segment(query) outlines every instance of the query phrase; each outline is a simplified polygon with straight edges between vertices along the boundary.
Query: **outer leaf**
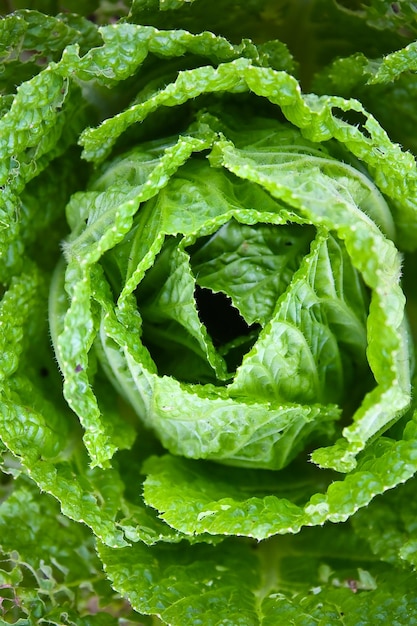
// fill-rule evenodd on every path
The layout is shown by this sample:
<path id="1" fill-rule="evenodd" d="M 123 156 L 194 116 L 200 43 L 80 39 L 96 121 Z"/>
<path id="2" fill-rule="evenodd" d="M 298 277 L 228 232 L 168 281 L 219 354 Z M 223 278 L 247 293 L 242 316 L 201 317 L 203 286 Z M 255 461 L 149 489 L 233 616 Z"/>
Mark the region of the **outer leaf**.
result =
<path id="1" fill-rule="evenodd" d="M 124 484 L 117 470 L 89 470 L 88 459 L 77 443 L 79 432 L 68 409 L 62 401 L 60 390 L 60 378 L 54 375 L 55 364 L 44 348 L 50 343 L 43 326 L 46 318 L 44 286 L 37 270 L 29 271 L 15 279 L 2 301 L 0 310 L 3 317 L 4 363 L 1 397 L 0 424 L 1 439 L 43 491 L 49 492 L 61 502 L 63 513 L 74 520 L 86 522 L 102 540 L 114 546 L 125 545 L 124 531 L 135 541 L 141 540 L 152 543 L 159 540 L 177 540 L 176 535 L 146 511 L 137 493 L 129 501 L 123 498 Z M 122 423 L 120 415 L 127 412 L 113 394 L 108 394 L 108 387 L 96 377 L 100 405 L 106 420 L 114 427 Z M 126 421 L 124 430 L 119 426 L 114 435 L 114 443 L 119 448 L 125 444 Z M 134 456 L 129 464 L 136 469 L 132 478 L 136 481 L 140 466 L 134 464 Z M 126 523 L 119 526 L 116 522 L 117 517 L 126 517 Z M 8 356 L 7 350 L 15 346 L 14 352 Z M 133 431 L 130 427 L 130 438 Z"/>
<path id="2" fill-rule="evenodd" d="M 156 194 L 167 182 L 169 177 L 195 149 L 204 149 L 207 145 L 207 140 L 189 137 L 166 149 L 161 158 L 155 164 L 151 175 L 145 183 L 134 188 L 124 196 L 121 192 L 115 205 L 104 195 L 97 203 L 100 208 L 91 215 L 91 220 L 83 231 L 67 248 L 67 254 L 72 259 L 66 271 L 66 288 L 70 298 L 70 305 L 64 317 L 53 307 L 58 298 L 52 290 L 51 306 L 51 314 L 61 320 L 57 328 L 56 344 L 58 357 L 65 381 L 64 392 L 71 407 L 79 416 L 86 431 L 85 441 L 95 464 L 105 464 L 119 447 L 111 436 L 114 431 L 114 424 L 104 422 L 101 418 L 100 408 L 90 387 L 88 357 L 89 351 L 98 331 L 98 320 L 91 304 L 92 293 L 91 288 L 90 268 L 104 253 L 108 249 L 117 244 L 130 229 L 139 204 Z M 130 446 L 131 441 L 131 428 L 126 429 L 124 445 Z M 58 270 L 56 281 L 56 290 L 61 293 L 62 276 Z M 114 224 L 108 229 L 110 223 Z"/>
<path id="3" fill-rule="evenodd" d="M 226 38 L 214 36 L 212 32 L 200 32 L 193 34 L 182 29 L 168 30 L 161 31 L 153 27 L 118 23 L 111 26 L 103 26 L 99 31 L 104 41 L 104 46 L 92 48 L 85 56 L 80 58 L 78 45 L 69 46 L 65 49 L 62 60 L 57 67 L 63 76 L 72 77 L 76 73 L 77 77 L 84 81 L 94 81 L 104 85 L 113 86 L 136 73 L 150 53 L 160 57 L 176 58 L 188 53 L 191 57 L 190 61 L 178 63 L 180 68 L 189 63 L 193 66 L 193 55 L 205 57 L 216 63 L 244 57 L 252 59 L 255 63 L 268 66 L 271 62 L 279 67 L 292 68 L 293 62 L 284 45 L 278 42 L 258 47 L 249 40 L 244 40 L 241 44 L 233 46 Z M 154 67 L 149 79 L 138 77 L 146 95 L 155 82 L 158 87 L 167 82 L 163 67 L 159 69 Z M 106 146 L 101 147 L 98 142 L 91 156 L 96 160 L 102 159 L 108 151 Z M 107 97 L 100 91 L 96 92 L 96 86 L 91 86 L 91 98 L 98 101 L 100 97 Z M 169 75 L 175 70 L 175 63 L 168 71 Z M 143 99 L 141 92 L 137 99 Z"/>
<path id="4" fill-rule="evenodd" d="M 0 571 L 1 597 L 2 624 L 11 623 L 31 624 L 38 623 L 59 624 L 91 624 L 116 625 L 117 619 L 100 611 L 106 607 L 116 610 L 122 603 L 120 599 L 116 599 L 103 574 L 101 564 L 95 552 L 93 537 L 84 526 L 71 522 L 60 513 L 58 505 L 50 496 L 39 494 L 35 485 L 21 478 L 16 484 L 12 493 L 0 506 L 1 549 L 2 565 L 5 569 Z M 97 616 L 87 615 L 95 604 L 98 609 Z"/>
<path id="5" fill-rule="evenodd" d="M 192 3 L 186 2 L 174 11 L 164 11 L 163 7 L 172 3 L 155 0 L 133 0 L 129 19 L 142 24 L 151 24 L 161 28 L 186 28 L 192 32 L 199 32 L 202 27 L 213 32 L 222 34 L 232 41 L 239 41 L 246 36 L 258 41 L 269 41 L 276 38 L 286 43 L 300 65 L 300 73 L 305 84 L 309 84 L 312 74 L 335 57 L 353 53 L 360 49 L 370 56 L 377 56 L 399 47 L 414 37 L 408 26 L 411 21 L 414 5 L 410 8 L 407 0 L 395 3 L 384 0 L 368 0 L 366 4 L 360 6 L 344 0 L 333 2 L 326 0 L 317 0 L 306 8 L 304 4 L 290 0 L 249 0 L 243 4 L 238 4 L 233 0 L 223 0 L 221 13 L 207 0 Z M 397 14 L 392 5 L 399 10 Z"/>
<path id="6" fill-rule="evenodd" d="M 144 541 L 150 544 L 160 541 L 179 541 L 178 534 L 173 532 L 155 518 L 151 511 L 146 511 L 137 493 L 131 499 L 125 499 L 123 495 L 125 485 L 117 469 L 102 470 L 98 469 L 91 470 L 88 466 L 88 459 L 83 451 L 73 450 L 71 454 L 62 447 L 68 441 L 58 437 L 51 427 L 45 423 L 46 411 L 43 415 L 33 409 L 29 410 L 27 406 L 18 404 L 18 399 L 15 395 L 12 402 L 3 402 L 3 409 L 0 417 L 1 423 L 2 440 L 17 458 L 42 491 L 49 493 L 60 501 L 63 514 L 72 519 L 87 524 L 102 541 L 114 547 L 119 547 L 127 545 L 126 537 L 131 541 Z M 134 456 L 129 462 L 135 470 L 131 479 L 137 481 L 140 472 Z M 124 518 L 123 522 L 118 523 L 118 518 Z M 65 413 L 61 411 L 61 422 Z"/>
<path id="7" fill-rule="evenodd" d="M 37 10 L 17 10 L 0 21 L 0 62 L 2 66 L 2 74 L 0 80 L 0 91 L 14 93 L 17 85 L 30 79 L 51 61 L 57 61 L 62 52 L 67 45 L 76 42 L 85 50 L 101 42 L 96 27 L 89 21 L 78 16 L 61 14 L 56 17 L 47 16 L 39 12 L 41 7 L 37 6 Z"/>
<path id="8" fill-rule="evenodd" d="M 350 151 L 367 164 L 381 190 L 396 202 L 396 224 L 405 246 L 413 246 L 416 239 L 410 228 L 415 219 L 416 208 L 414 201 L 417 178 L 415 159 L 392 143 L 377 122 L 362 106 L 358 101 L 332 97 L 302 96 L 298 84 L 292 76 L 266 68 L 253 67 L 245 58 L 228 63 L 222 64 L 217 68 L 205 67 L 181 72 L 177 80 L 144 101 L 105 121 L 98 128 L 86 131 L 81 140 L 85 150 L 85 158 L 94 158 L 94 152 L 89 156 L 88 150 L 98 143 L 103 154 L 110 149 L 118 137 L 131 125 L 141 121 L 161 106 L 177 106 L 204 93 L 253 91 L 256 95 L 264 97 L 280 107 L 289 121 L 302 129 L 304 136 L 316 142 L 325 141 L 333 137 L 345 144 Z M 335 108 L 345 111 L 356 111 L 365 117 L 364 130 L 369 137 L 356 128 L 339 119 L 334 113 Z"/>
<path id="9" fill-rule="evenodd" d="M 415 111 L 412 106 L 417 88 L 417 79 L 414 73 L 404 72 L 390 82 L 374 82 L 374 78 L 381 64 L 381 60 L 370 60 L 359 52 L 353 56 L 336 60 L 315 77 L 313 91 L 320 94 L 335 93 L 346 98 L 354 97 L 362 102 L 366 109 L 372 113 L 394 141 L 416 153 L 414 136 L 415 118 Z M 385 106 L 387 102 L 391 103 L 389 107 Z M 395 110 L 395 116 L 391 112 Z"/>
<path id="10" fill-rule="evenodd" d="M 414 521 L 415 517 L 414 510 L 414 500 L 412 496 L 415 485 L 415 478 L 405 483 L 382 498 L 377 498 L 369 507 L 357 513 L 353 520 L 355 530 L 370 546 L 372 550 L 381 560 L 401 566 L 410 563 L 415 566 L 417 559 L 417 545 Z M 413 429 L 406 426 L 403 433 L 404 440 L 414 436 Z"/>
<path id="11" fill-rule="evenodd" d="M 135 609 L 140 612 L 156 614 L 161 617 L 164 623 L 181 625 L 194 624 L 203 617 L 207 626 L 216 624 L 233 625 L 245 626 L 258 624 L 256 604 L 251 589 L 257 585 L 256 566 L 256 557 L 247 549 L 239 551 L 237 544 L 222 545 L 219 550 L 204 546 L 193 548 L 181 544 L 177 550 L 171 551 L 157 545 L 150 551 L 140 544 L 126 550 L 112 551 L 103 546 L 99 546 L 99 553 L 114 587 L 127 596 Z"/>
<path id="12" fill-rule="evenodd" d="M 26 272 L 14 278 L 10 287 L 3 296 L 0 305 L 0 351 L 2 355 L 2 360 L 0 372 L 0 381 L 3 381 L 15 372 L 19 363 L 20 356 L 25 347 L 25 334 L 31 314 L 36 318 L 36 314 L 39 310 L 39 292 L 44 286 L 42 279 L 36 267 L 28 267 Z"/>
<path id="13" fill-rule="evenodd" d="M 415 2 L 405 2 L 402 0 L 399 2 L 393 3 L 388 0 L 373 0 L 363 7 L 360 16 L 365 18 L 370 25 L 379 30 L 390 30 L 400 32 L 403 37 L 412 37 L 416 30 L 416 7 Z"/>
<path id="14" fill-rule="evenodd" d="M 370 80 L 371 84 L 376 83 L 386 83 L 396 79 L 404 72 L 411 71 L 415 71 L 417 68 L 417 45 L 413 42 L 404 48 L 388 55 L 384 58 L 378 69 L 375 76 Z"/>
<path id="15" fill-rule="evenodd" d="M 25 225 L 25 217 L 21 223 L 20 214 L 26 214 L 28 208 L 20 196 L 26 184 L 43 171 L 53 159 L 61 155 L 74 141 L 84 114 L 83 106 L 80 108 L 80 92 L 76 87 L 74 90 L 53 73 L 40 74 L 30 81 L 24 83 L 25 88 L 18 92 L 11 107 L 0 120 L 0 131 L 4 141 L 0 148 L 2 156 L 0 167 L 0 182 L 4 186 L 0 203 L 0 239 L 2 248 L 1 255 L 0 276 L 3 282 L 8 282 L 13 274 L 21 271 L 24 251 L 24 245 L 29 235 L 21 235 Z M 36 105 L 32 96 L 38 89 L 43 93 L 44 87 L 47 91 L 42 98 L 36 98 Z M 61 107 L 67 96 L 67 106 L 61 112 Z M 13 139 L 7 140 L 9 132 Z"/>
<path id="16" fill-rule="evenodd" d="M 113 550 L 99 545 L 99 553 L 104 562 L 106 571 L 116 589 L 127 596 L 138 611 L 156 614 L 166 623 L 172 626 L 190 626 L 204 616 L 204 623 L 208 626 L 222 625 L 263 626 L 273 623 L 286 623 L 295 625 L 325 624 L 330 626 L 363 624 L 370 626 L 380 619 L 394 619 L 399 624 L 410 619 L 413 624 L 417 619 L 417 610 L 413 589 L 415 578 L 411 573 L 404 574 L 394 569 L 378 569 L 366 548 L 347 530 L 341 529 L 335 534 L 327 529 L 320 529 L 315 532 L 308 531 L 293 539 L 281 538 L 258 545 L 236 540 L 224 542 L 220 547 L 199 546 L 190 548 L 184 545 L 149 549 L 139 545 L 131 549 Z M 358 558 L 359 568 L 352 567 L 351 556 Z"/>
<path id="17" fill-rule="evenodd" d="M 171 526 L 187 534 L 206 532 L 217 534 L 231 534 L 242 535 L 263 539 L 277 533 L 296 533 L 304 525 L 319 525 L 328 520 L 335 522 L 344 521 L 375 496 L 409 479 L 415 472 L 417 460 L 417 446 L 411 439 L 396 441 L 382 439 L 381 444 L 370 445 L 362 456 L 360 466 L 342 480 L 334 480 L 325 491 L 329 475 L 323 472 L 311 477 L 311 488 L 307 480 L 303 490 L 299 492 L 300 473 L 306 468 L 301 464 L 289 469 L 289 476 L 283 474 L 284 485 L 291 484 L 295 473 L 296 502 L 294 495 L 279 487 L 278 498 L 268 476 L 264 485 L 267 495 L 252 497 L 253 481 L 259 479 L 259 487 L 262 493 L 262 478 L 247 474 L 242 473 L 231 482 L 226 468 L 213 471 L 211 467 L 169 456 L 148 461 L 143 469 L 150 474 L 145 483 L 145 497 L 147 504 L 156 508 L 163 519 Z M 415 420 L 409 424 L 409 435 L 416 430 Z M 306 503 L 308 490 L 315 492 Z"/>

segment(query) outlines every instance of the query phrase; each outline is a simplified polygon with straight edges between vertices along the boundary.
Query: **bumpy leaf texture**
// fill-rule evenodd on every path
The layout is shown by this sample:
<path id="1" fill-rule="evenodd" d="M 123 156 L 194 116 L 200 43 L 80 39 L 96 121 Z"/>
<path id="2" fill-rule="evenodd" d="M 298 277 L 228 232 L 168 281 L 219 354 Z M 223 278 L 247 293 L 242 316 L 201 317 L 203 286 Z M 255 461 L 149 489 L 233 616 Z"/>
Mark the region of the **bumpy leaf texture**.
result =
<path id="1" fill-rule="evenodd" d="M 0 623 L 69 624 L 165 623 L 174 626 L 302 624 L 417 624 L 415 511 L 413 493 L 417 463 L 417 419 L 413 375 L 416 298 L 417 186 L 415 115 L 415 3 L 370 0 L 359 7 L 349 2 L 225 1 L 220 8 L 205 0 L 134 0 L 130 2 L 88 2 L 83 9 L 50 1 L 35 7 L 9 2 L 0 25 L 0 296 L 0 452 L 1 456 L 0 509 Z"/>

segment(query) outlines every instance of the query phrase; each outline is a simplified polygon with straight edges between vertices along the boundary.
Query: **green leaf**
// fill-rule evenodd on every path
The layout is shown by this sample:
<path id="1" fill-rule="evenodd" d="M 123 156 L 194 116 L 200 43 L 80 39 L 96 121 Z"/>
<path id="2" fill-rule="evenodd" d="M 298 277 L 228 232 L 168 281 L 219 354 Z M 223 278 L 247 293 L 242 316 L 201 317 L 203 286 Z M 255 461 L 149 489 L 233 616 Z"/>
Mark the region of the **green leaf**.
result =
<path id="1" fill-rule="evenodd" d="M 364 17 L 368 23 L 378 30 L 391 30 L 400 32 L 403 37 L 412 37 L 416 28 L 416 18 L 415 3 L 410 3 L 402 1 L 393 3 L 388 0 L 374 0 L 363 7 L 361 13 L 361 17 Z"/>
<path id="2" fill-rule="evenodd" d="M 355 530 L 370 546 L 375 555 L 382 560 L 403 567 L 407 562 L 415 566 L 417 559 L 417 543 L 415 533 L 414 516 L 414 500 L 412 495 L 415 484 L 414 478 L 387 494 L 384 498 L 376 498 L 369 507 L 357 513 L 352 520 Z M 403 432 L 405 438 L 412 436 L 412 432 L 408 434 L 407 429 Z"/>
<path id="3" fill-rule="evenodd" d="M 196 458 L 214 458 L 229 463 L 267 467 L 280 467 L 288 462 L 288 458 L 297 452 L 305 438 L 309 436 L 313 428 L 337 418 L 339 413 L 336 407 L 285 405 L 274 405 L 258 402 L 248 402 L 246 398 L 231 399 L 222 388 L 207 385 L 203 386 L 182 384 L 172 378 L 157 376 L 149 365 L 149 360 L 137 340 L 140 332 L 134 323 L 135 317 L 126 307 L 120 322 L 108 307 L 104 317 L 102 336 L 110 338 L 116 345 L 111 347 L 109 363 L 118 387 L 131 402 L 144 422 L 158 434 L 164 446 L 173 452 Z"/>
<path id="4" fill-rule="evenodd" d="M 133 496 L 123 497 L 126 486 L 117 468 L 102 470 L 98 468 L 91 469 L 88 465 L 88 456 L 83 450 L 75 446 L 73 438 L 69 440 L 62 438 L 46 424 L 44 416 L 17 404 L 18 398 L 13 398 L 14 402 L 4 403 L 1 418 L 2 440 L 42 491 L 53 495 L 60 503 L 63 514 L 70 519 L 87 524 L 100 540 L 114 547 L 126 546 L 130 541 L 143 541 L 150 544 L 160 541 L 179 541 L 178 533 L 172 531 L 159 521 L 151 510 L 146 510 L 138 492 L 139 488 L 140 465 L 134 455 L 127 457 L 126 466 L 130 468 L 132 484 L 137 483 L 137 490 Z M 61 422 L 66 414 L 61 411 Z M 125 480 L 128 473 L 124 471 Z"/>
<path id="5" fill-rule="evenodd" d="M 415 584 L 416 545 L 413 494 L 417 464 L 417 425 L 412 378 L 414 344 L 405 315 L 405 300 L 413 316 L 414 280 L 401 282 L 402 267 L 413 278 L 415 259 L 398 251 L 416 249 L 415 74 L 414 3 L 371 0 L 359 8 L 344 0 L 223 2 L 221 7 L 208 0 L 144 0 L 77 3 L 41 0 L 34 11 L 13 0 L 0 7 L 0 240 L 0 623 L 94 626 L 120 623 L 295 625 L 417 624 Z"/>
<path id="6" fill-rule="evenodd" d="M 304 169 L 304 157 L 291 154 L 287 157 L 291 163 L 298 161 L 303 164 L 298 171 L 277 168 L 266 162 L 262 152 L 237 150 L 228 142 L 216 144 L 214 160 L 220 162 L 236 175 L 261 185 L 280 201 L 284 201 L 312 221 L 335 231 L 344 242 L 353 265 L 362 275 L 364 282 L 373 290 L 367 325 L 367 358 L 378 386 L 368 394 L 355 416 L 353 425 L 342 432 L 347 439 L 328 451 L 315 451 L 313 460 L 323 466 L 331 466 L 339 471 L 354 467 L 354 456 L 363 449 L 367 440 L 386 427 L 407 408 L 410 400 L 409 360 L 407 356 L 408 342 L 403 309 L 403 297 L 399 283 L 400 269 L 400 258 L 391 241 L 385 239 L 364 212 L 358 211 L 358 206 L 347 190 L 345 178 L 337 182 L 332 178 L 327 178 L 325 164 L 322 172 L 318 161 L 318 169 Z M 386 409 L 393 408 L 393 413 L 386 413 Z M 392 346 L 392 351 L 388 354 L 388 346 Z M 388 360 L 384 366 L 385 354 Z"/>
<path id="7" fill-rule="evenodd" d="M 26 272 L 14 277 L 10 286 L 3 296 L 0 303 L 0 325 L 1 329 L 0 340 L 0 348 L 2 355 L 2 362 L 0 372 L 0 380 L 3 381 L 10 376 L 17 370 L 21 354 L 28 339 L 25 335 L 25 331 L 30 324 L 31 315 L 36 319 L 36 314 L 39 310 L 39 292 L 44 290 L 43 280 L 36 267 L 28 265 Z"/>
<path id="8" fill-rule="evenodd" d="M 404 72 L 415 71 L 417 68 L 417 45 L 413 42 L 404 48 L 386 56 L 381 63 L 374 77 L 370 79 L 371 84 L 376 83 L 386 83 L 395 80 Z"/>
<path id="9" fill-rule="evenodd" d="M 97 203 L 97 208 L 93 205 L 90 218 L 81 234 L 66 246 L 66 254 L 71 260 L 65 271 L 65 289 L 69 295 L 70 303 L 68 309 L 58 325 L 54 322 L 55 333 L 54 337 L 59 363 L 64 376 L 64 393 L 70 406 L 79 417 L 86 431 L 84 439 L 92 458 L 93 463 L 105 466 L 118 448 L 117 442 L 111 438 L 115 430 L 123 426 L 122 420 L 118 420 L 117 426 L 109 420 L 103 419 L 101 411 L 90 385 L 89 368 L 89 352 L 99 329 L 99 320 L 94 307 L 91 302 L 94 285 L 94 277 L 92 282 L 90 267 L 103 255 L 106 250 L 117 244 L 130 229 L 139 204 L 153 196 L 167 184 L 169 175 L 173 173 L 193 151 L 206 148 L 210 139 L 195 137 L 187 137 L 168 147 L 154 164 L 151 175 L 143 185 L 134 186 L 130 193 L 124 194 L 118 193 L 118 202 L 112 203 L 104 193 Z M 55 301 L 61 309 L 63 283 L 62 270 L 58 268 L 51 294 L 51 316 L 55 315 Z M 132 444 L 132 429 L 124 424 L 123 448 Z"/>
<path id="10" fill-rule="evenodd" d="M 302 458 L 281 475 L 285 488 L 271 484 L 267 476 L 222 468 L 214 471 L 211 466 L 170 456 L 152 459 L 146 462 L 144 470 L 149 475 L 145 482 L 145 499 L 147 504 L 157 509 L 161 517 L 171 526 L 186 534 L 203 533 L 243 535 L 263 539 L 277 533 L 296 533 L 304 525 L 319 525 L 328 520 L 335 522 L 344 521 L 359 509 L 369 503 L 375 496 L 410 478 L 416 472 L 416 448 L 411 439 L 396 441 L 380 438 L 381 444 L 372 445 L 362 454 L 359 466 L 342 480 L 336 479 L 327 486 L 333 475 L 322 471 L 303 480 L 299 476 L 310 476 Z M 409 423 L 410 433 L 415 431 L 415 421 Z M 291 492 L 294 479 L 295 491 Z M 228 477 L 232 471 L 233 481 Z M 262 493 L 266 485 L 266 495 Z"/>
<path id="11" fill-rule="evenodd" d="M 256 557 L 246 549 L 243 554 L 234 544 L 223 545 L 218 549 L 207 546 L 190 547 L 180 544 L 176 550 L 167 550 L 160 546 L 156 546 L 150 551 L 143 545 L 137 544 L 129 550 L 112 551 L 101 545 L 99 549 L 100 558 L 104 561 L 107 574 L 111 579 L 113 585 L 121 593 L 127 595 L 134 608 L 139 612 L 158 614 L 166 624 L 194 624 L 204 618 L 206 625 L 219 623 L 219 617 L 224 624 L 237 625 L 257 624 L 257 613 L 251 587 L 256 585 Z"/>
<path id="12" fill-rule="evenodd" d="M 157 614 L 166 624 L 186 626 L 197 623 L 202 619 L 207 626 L 218 624 L 249 626 L 265 626 L 271 623 L 308 624 L 363 624 L 371 626 L 377 619 L 392 619 L 402 623 L 410 618 L 412 624 L 417 618 L 417 609 L 413 592 L 414 574 L 390 568 L 379 568 L 364 545 L 346 528 L 334 533 L 332 528 L 308 530 L 294 538 L 279 538 L 260 544 L 235 539 L 224 542 L 219 547 L 182 545 L 157 547 L 150 549 L 140 545 L 116 551 L 100 545 L 99 553 L 114 587 L 121 593 L 126 594 L 133 606 L 140 612 Z M 352 564 L 352 556 L 355 563 L 360 563 L 359 567 Z"/>
<path id="13" fill-rule="evenodd" d="M 381 191 L 393 199 L 395 203 L 397 227 L 406 247 L 414 246 L 414 235 L 410 233 L 410 223 L 414 221 L 416 209 L 413 197 L 417 182 L 416 165 L 412 156 L 401 151 L 400 147 L 391 143 L 386 134 L 376 121 L 358 101 L 328 96 L 320 98 L 314 95 L 302 96 L 298 84 L 292 76 L 266 68 L 255 67 L 246 58 L 224 63 L 215 68 L 209 66 L 181 72 L 175 82 L 125 111 L 103 122 L 101 126 L 84 133 L 82 137 L 85 158 L 98 158 L 110 150 L 117 138 L 133 124 L 140 122 L 161 106 L 177 106 L 205 93 L 250 91 L 269 100 L 274 104 L 280 106 L 283 113 L 292 124 L 301 128 L 304 136 L 317 143 L 335 138 L 344 144 L 357 157 L 365 162 Z M 335 110 L 354 111 L 364 116 L 363 133 L 358 128 L 343 121 L 335 114 Z M 98 144 L 101 152 L 94 157 L 93 146 Z M 271 91 L 271 85 L 276 85 L 276 89 Z M 384 205 L 376 200 L 381 209 Z"/>
<path id="14" fill-rule="evenodd" d="M 0 572 L 1 592 L 2 623 L 31 624 L 35 623 L 66 624 L 117 624 L 116 619 L 101 611 L 111 606 L 114 612 L 122 603 L 121 599 L 117 598 L 105 578 L 100 561 L 95 551 L 94 539 L 85 526 L 72 522 L 63 516 L 56 501 L 45 494 L 41 495 L 33 482 L 20 478 L 13 486 L 12 493 L 0 504 L 0 526 L 1 532 L 0 551 L 3 568 Z M 97 606 L 97 615 L 93 616 L 92 604 Z"/>
<path id="15" fill-rule="evenodd" d="M 78 88 L 68 88 L 52 71 L 45 74 L 41 73 L 32 80 L 25 83 L 26 93 L 18 92 L 11 107 L 0 120 L 0 128 L 6 138 L 10 132 L 15 139 L 6 143 L 5 139 L 2 148 L 2 160 L 0 166 L 0 180 L 3 187 L 0 209 L 0 239 L 2 248 L 1 257 L 0 277 L 3 282 L 8 282 L 11 276 L 22 271 L 25 244 L 30 237 L 25 231 L 26 221 L 31 212 L 36 206 L 36 201 L 31 208 L 24 195 L 25 186 L 45 169 L 55 158 L 60 156 L 71 144 L 75 143 L 77 132 L 85 117 L 84 107 L 80 105 L 81 92 Z M 37 101 L 39 108 L 33 101 L 33 94 L 45 87 L 47 91 L 53 86 L 53 91 Z M 65 190 L 73 179 L 69 176 L 63 188 Z M 65 98 L 67 105 L 61 110 Z"/>
<path id="16" fill-rule="evenodd" d="M 348 255 L 334 239 L 329 239 L 326 235 L 317 237 L 312 246 L 311 253 L 303 258 L 287 290 L 276 302 L 274 316 L 262 332 L 254 347 L 245 357 L 229 389 L 231 393 L 265 400 L 273 398 L 282 402 L 298 402 L 303 404 L 340 402 L 351 383 L 353 374 L 366 373 L 366 300 L 360 288 L 360 280 L 349 267 L 350 263 Z M 351 287 L 355 300 L 351 303 L 348 299 Z M 350 353 L 343 353 L 343 344 L 348 347 Z M 353 359 L 353 365 L 348 364 Z"/>
<path id="17" fill-rule="evenodd" d="M 228 379 L 226 364 L 216 352 L 205 328 L 200 322 L 194 297 L 196 284 L 189 265 L 189 258 L 185 251 L 179 249 L 177 240 L 171 239 L 166 244 L 159 258 L 137 290 L 139 308 L 143 321 L 143 330 L 148 346 L 151 341 L 158 351 L 159 373 L 169 372 L 181 380 L 181 361 L 184 361 L 183 372 L 190 368 L 190 359 L 195 355 L 198 359 L 208 363 L 214 371 L 218 379 Z M 175 356 L 171 365 L 170 355 L 175 355 L 178 349 L 182 352 L 180 359 Z M 195 381 L 204 379 L 204 368 Z M 148 283 L 152 288 L 151 292 L 145 287 Z M 154 279 L 155 270 L 158 274 L 158 280 Z"/>
<path id="18" fill-rule="evenodd" d="M 231 298 L 232 303 L 249 325 L 255 322 L 265 324 L 271 317 L 277 300 L 289 285 L 293 273 L 298 269 L 300 261 L 306 253 L 313 234 L 311 229 L 307 227 L 301 228 L 297 225 L 282 226 L 275 228 L 261 223 L 251 226 L 231 220 L 214 233 L 207 242 L 200 246 L 191 256 L 192 269 L 199 286 L 210 289 L 214 292 L 223 292 Z"/>

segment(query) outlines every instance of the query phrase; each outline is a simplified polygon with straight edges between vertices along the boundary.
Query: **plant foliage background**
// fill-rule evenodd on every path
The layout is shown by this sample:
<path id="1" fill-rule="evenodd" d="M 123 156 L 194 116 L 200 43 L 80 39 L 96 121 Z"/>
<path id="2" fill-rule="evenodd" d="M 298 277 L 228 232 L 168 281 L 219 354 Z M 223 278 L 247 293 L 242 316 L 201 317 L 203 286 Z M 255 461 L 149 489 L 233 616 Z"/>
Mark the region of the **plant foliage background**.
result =
<path id="1" fill-rule="evenodd" d="M 413 384 L 416 331 L 417 151 L 417 3 L 379 0 L 225 0 L 46 1 L 25 2 L 0 0 L 0 346 L 0 624 L 158 624 L 211 626 L 417 624 L 417 548 L 416 513 L 417 428 Z"/>

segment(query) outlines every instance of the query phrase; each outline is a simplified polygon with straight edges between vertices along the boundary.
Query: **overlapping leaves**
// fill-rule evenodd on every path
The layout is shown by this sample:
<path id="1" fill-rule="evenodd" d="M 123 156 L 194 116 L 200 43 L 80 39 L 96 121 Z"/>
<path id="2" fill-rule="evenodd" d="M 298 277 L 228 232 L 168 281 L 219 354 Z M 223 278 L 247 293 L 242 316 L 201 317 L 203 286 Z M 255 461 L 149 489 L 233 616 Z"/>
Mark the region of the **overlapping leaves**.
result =
<path id="1" fill-rule="evenodd" d="M 0 572 L 16 618 L 20 599 L 32 604 L 21 615 L 54 623 L 116 623 L 110 614 L 87 615 L 86 596 L 71 591 L 81 577 L 98 600 L 116 610 L 90 541 L 97 536 L 99 557 L 115 589 L 128 597 L 135 610 L 174 625 L 204 624 L 341 623 L 417 620 L 414 589 L 415 534 L 408 500 L 417 464 L 415 417 L 410 409 L 410 348 L 400 279 L 402 258 L 395 248 L 416 248 L 416 171 L 414 158 L 392 142 L 361 100 L 303 93 L 293 75 L 296 67 L 284 43 L 234 43 L 195 27 L 192 32 L 176 28 L 175 19 L 196 25 L 204 2 L 165 2 L 132 2 L 130 21 L 148 16 L 147 26 L 121 22 L 99 29 L 80 16 L 19 12 L 2 21 L 1 167 L 1 397 L 0 432 L 5 473 L 25 473 L 62 504 L 60 514 L 50 498 L 19 478 L 14 492 L 6 480 L 0 512 L 7 566 Z M 360 56 L 340 61 L 342 92 L 350 95 L 348 77 L 368 94 L 364 81 L 411 84 L 407 73 L 416 69 L 413 44 L 377 63 Z M 400 41 L 408 9 L 399 15 L 393 3 L 374 2 L 364 18 L 395 31 L 391 41 Z M 232 335 L 203 315 L 203 298 L 222 297 L 232 318 Z M 282 28 L 285 2 L 263 8 L 253 1 L 256 30 L 267 21 Z M 10 536 L 10 517 L 29 520 L 38 519 L 27 548 L 24 535 Z M 100 164 L 86 188 L 75 142 L 80 141 L 85 159 Z M 303 527 L 348 520 L 359 509 L 352 526 Z M 65 260 L 50 280 L 62 237 Z M 33 546 L 39 540 L 53 560 L 42 562 Z M 64 391 L 50 348 L 50 331 L 64 382 Z M 70 564 L 67 546 L 79 542 L 77 557 Z M 50 330 L 46 329 L 46 293 L 50 290 Z M 78 187 L 67 206 L 68 228 L 62 219 L 65 200 Z M 387 51 L 390 44 L 376 37 L 375 50 Z M 232 11 L 224 31 L 237 32 Z M 175 25 L 168 30 L 156 29 L 165 19 Z M 332 84 L 333 65 L 321 85 Z M 357 18 L 346 13 L 338 28 Z M 323 62 L 329 60 L 330 47 L 322 51 Z M 392 545 L 387 549 L 385 520 Z"/>

